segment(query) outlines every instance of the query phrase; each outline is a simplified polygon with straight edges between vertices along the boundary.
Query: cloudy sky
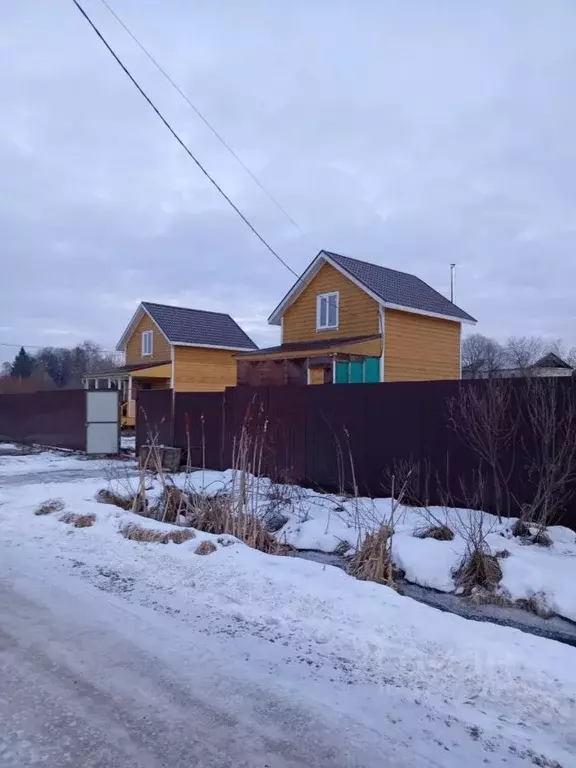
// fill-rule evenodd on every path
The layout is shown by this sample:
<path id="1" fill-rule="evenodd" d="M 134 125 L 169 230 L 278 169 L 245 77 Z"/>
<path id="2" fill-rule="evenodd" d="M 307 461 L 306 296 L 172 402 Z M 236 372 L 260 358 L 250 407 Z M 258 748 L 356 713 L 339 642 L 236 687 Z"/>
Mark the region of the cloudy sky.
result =
<path id="1" fill-rule="evenodd" d="M 542 334 L 576 344 L 576 6 L 572 0 L 267 0 L 107 0 L 298 224 L 298 230 L 281 214 L 150 63 L 99 0 L 82 0 L 86 10 L 205 166 L 274 247 L 299 272 L 322 247 L 417 274 L 441 291 L 448 291 L 449 262 L 457 262 L 457 303 L 479 319 L 478 330 L 489 335 Z M 69 0 L 6 0 L 0 12 L 0 229 L 1 236 L 0 343 L 70 345 L 88 337 L 112 349 L 140 299 L 230 312 L 261 345 L 276 342 L 276 329 L 268 329 L 265 319 L 294 279 L 261 245 L 196 168 L 123 74 Z M 0 359 L 13 356 L 15 349 L 2 345 Z"/>

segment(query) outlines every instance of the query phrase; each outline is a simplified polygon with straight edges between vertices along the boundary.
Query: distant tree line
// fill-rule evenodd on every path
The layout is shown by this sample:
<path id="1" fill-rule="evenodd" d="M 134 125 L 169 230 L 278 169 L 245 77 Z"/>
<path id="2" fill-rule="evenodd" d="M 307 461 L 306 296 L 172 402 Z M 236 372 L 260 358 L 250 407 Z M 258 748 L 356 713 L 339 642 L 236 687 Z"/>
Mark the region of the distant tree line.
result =
<path id="1" fill-rule="evenodd" d="M 464 338 L 462 344 L 462 365 L 467 371 L 469 376 L 491 376 L 502 370 L 511 369 L 526 370 L 546 354 L 552 352 L 570 365 L 576 368 L 576 347 L 569 348 L 560 340 L 549 341 L 541 337 L 529 336 L 518 337 L 514 336 L 510 337 L 503 343 L 481 334 L 473 334 Z"/>
<path id="2" fill-rule="evenodd" d="M 91 341 L 86 341 L 72 348 L 64 348 L 46 347 L 33 354 L 28 353 L 22 346 L 11 363 L 4 363 L 2 367 L 2 375 L 19 379 L 36 379 L 47 388 L 76 388 L 82 386 L 82 377 L 85 373 L 92 372 L 96 373 L 113 369 L 118 365 L 114 356 L 107 353 L 98 345 Z"/>

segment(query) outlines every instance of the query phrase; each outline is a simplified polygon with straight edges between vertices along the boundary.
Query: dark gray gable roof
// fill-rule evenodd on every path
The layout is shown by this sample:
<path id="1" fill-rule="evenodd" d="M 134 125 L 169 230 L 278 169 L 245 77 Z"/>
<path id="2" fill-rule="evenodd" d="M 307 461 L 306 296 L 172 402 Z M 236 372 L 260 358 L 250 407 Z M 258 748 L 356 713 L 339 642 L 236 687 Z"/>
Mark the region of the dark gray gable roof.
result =
<path id="1" fill-rule="evenodd" d="M 572 366 L 570 365 L 553 352 L 550 352 L 538 360 L 530 367 L 535 368 L 557 368 L 572 369 Z"/>
<path id="2" fill-rule="evenodd" d="M 327 256 L 386 303 L 394 304 L 411 309 L 434 313 L 461 320 L 476 322 L 474 318 L 454 304 L 448 299 L 419 278 L 411 274 L 395 270 L 326 251 L 321 251 Z"/>
<path id="3" fill-rule="evenodd" d="M 216 347 L 226 347 L 247 350 L 257 349 L 256 345 L 232 318 L 229 314 L 165 305 L 142 301 L 142 305 L 160 328 L 171 343 L 206 345 Z"/>

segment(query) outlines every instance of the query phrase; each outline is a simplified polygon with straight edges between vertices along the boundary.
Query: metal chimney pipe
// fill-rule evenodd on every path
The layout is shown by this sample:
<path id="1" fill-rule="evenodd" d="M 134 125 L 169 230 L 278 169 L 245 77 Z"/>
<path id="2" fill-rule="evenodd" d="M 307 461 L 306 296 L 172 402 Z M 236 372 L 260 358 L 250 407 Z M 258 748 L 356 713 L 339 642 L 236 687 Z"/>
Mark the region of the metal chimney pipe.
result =
<path id="1" fill-rule="evenodd" d="M 455 273 L 456 263 L 450 263 L 450 300 L 453 304 L 455 301 Z"/>

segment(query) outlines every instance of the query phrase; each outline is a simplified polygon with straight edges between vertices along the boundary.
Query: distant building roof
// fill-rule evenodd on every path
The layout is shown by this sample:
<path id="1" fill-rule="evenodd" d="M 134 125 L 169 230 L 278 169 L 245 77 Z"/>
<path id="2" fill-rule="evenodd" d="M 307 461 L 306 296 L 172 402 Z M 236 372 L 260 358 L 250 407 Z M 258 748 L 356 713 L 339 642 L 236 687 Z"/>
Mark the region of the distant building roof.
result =
<path id="1" fill-rule="evenodd" d="M 403 310 L 443 317 L 463 322 L 476 323 L 474 318 L 419 278 L 414 275 L 323 250 L 319 252 L 316 258 L 287 294 L 269 318 L 270 323 L 279 324 L 280 318 L 285 310 L 295 299 L 314 275 L 323 261 L 328 262 L 357 282 L 386 306 Z"/>
<path id="2" fill-rule="evenodd" d="M 529 367 L 536 368 L 556 368 L 570 369 L 574 368 L 553 352 L 550 352 L 538 360 Z"/>
<path id="3" fill-rule="evenodd" d="M 177 344 L 194 345 L 241 350 L 255 350 L 257 346 L 229 314 L 174 306 L 143 301 L 119 343 L 118 348 L 123 349 L 127 340 L 142 312 L 147 312 L 164 334 L 170 343 Z"/>

